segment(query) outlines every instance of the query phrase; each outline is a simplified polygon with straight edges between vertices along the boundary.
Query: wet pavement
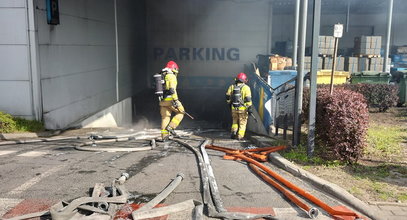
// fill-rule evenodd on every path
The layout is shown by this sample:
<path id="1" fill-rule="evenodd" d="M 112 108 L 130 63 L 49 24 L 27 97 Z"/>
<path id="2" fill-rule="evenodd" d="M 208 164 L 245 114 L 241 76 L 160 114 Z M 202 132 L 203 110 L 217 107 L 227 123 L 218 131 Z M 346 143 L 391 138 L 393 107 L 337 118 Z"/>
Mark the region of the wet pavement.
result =
<path id="1" fill-rule="evenodd" d="M 138 198 L 137 202 L 147 202 L 163 189 L 178 173 L 183 173 L 185 178 L 179 186 L 164 200 L 164 204 L 169 205 L 191 199 L 202 201 L 202 188 L 199 169 L 196 158 L 191 150 L 175 142 L 163 143 L 157 142 L 157 147 L 153 150 L 134 152 L 102 152 L 78 151 L 73 147 L 90 140 L 73 138 L 68 140 L 16 145 L 0 145 L 0 216 L 10 217 L 40 210 L 33 210 L 33 204 L 43 204 L 36 209 L 46 208 L 60 200 L 69 201 L 79 197 L 89 196 L 89 189 L 94 187 L 95 183 L 103 183 L 107 186 L 124 172 L 129 173 L 130 177 L 125 184 L 126 188 Z M 229 210 L 242 210 L 249 211 L 268 210 L 274 213 L 278 219 L 308 219 L 307 214 L 290 202 L 277 190 L 270 186 L 251 171 L 245 162 L 229 160 L 224 160 L 222 151 L 207 150 L 209 155 L 224 206 Z M 199 146 L 204 139 L 211 139 L 215 145 L 238 149 L 242 149 L 254 146 L 252 142 L 231 140 L 227 131 L 202 126 L 199 130 L 186 129 L 179 135 L 189 135 L 190 140 L 183 140 L 194 146 Z M 263 163 L 285 178 L 332 206 L 344 205 L 339 201 L 307 183 L 270 163 Z M 134 140 L 97 144 L 97 147 L 134 148 L 149 146 L 151 137 L 143 140 L 143 135 L 148 134 L 159 135 L 159 129 L 151 129 L 138 136 L 141 140 Z M 94 130 L 90 132 L 106 135 L 127 135 L 136 132 L 131 130 L 109 131 Z M 319 209 L 321 213 L 317 219 L 331 219 L 328 214 Z M 89 131 L 68 134 L 71 135 L 89 135 Z"/>

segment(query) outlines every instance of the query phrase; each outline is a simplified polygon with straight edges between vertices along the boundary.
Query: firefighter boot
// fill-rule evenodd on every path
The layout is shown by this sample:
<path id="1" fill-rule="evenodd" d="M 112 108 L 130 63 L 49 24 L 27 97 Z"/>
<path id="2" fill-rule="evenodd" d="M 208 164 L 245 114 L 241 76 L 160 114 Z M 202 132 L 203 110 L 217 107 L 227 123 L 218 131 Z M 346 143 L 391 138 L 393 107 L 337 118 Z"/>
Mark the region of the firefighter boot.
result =
<path id="1" fill-rule="evenodd" d="M 231 139 L 237 139 L 237 132 L 235 131 L 233 132 L 231 132 Z"/>
<path id="2" fill-rule="evenodd" d="M 176 138 L 179 138 L 181 136 L 178 136 L 174 130 L 175 129 L 170 126 L 168 126 L 167 125 L 166 130 L 168 130 L 171 135 Z"/>

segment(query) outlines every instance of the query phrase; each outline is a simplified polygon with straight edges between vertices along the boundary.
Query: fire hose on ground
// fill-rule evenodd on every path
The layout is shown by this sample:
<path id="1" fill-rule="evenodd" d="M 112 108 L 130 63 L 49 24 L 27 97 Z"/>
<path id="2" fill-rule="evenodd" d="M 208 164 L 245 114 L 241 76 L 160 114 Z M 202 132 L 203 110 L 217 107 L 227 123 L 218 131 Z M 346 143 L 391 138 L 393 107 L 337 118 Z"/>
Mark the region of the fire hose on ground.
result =
<path id="1" fill-rule="evenodd" d="M 202 155 L 207 153 L 203 150 L 202 154 L 194 147 L 189 144 L 185 142 L 180 140 L 174 139 L 175 141 L 191 150 L 196 156 L 198 160 L 198 165 L 200 169 L 201 178 L 203 190 L 203 201 L 206 208 L 207 208 L 208 216 L 213 217 L 229 219 L 257 219 L 261 218 L 270 219 L 276 219 L 271 215 L 266 215 L 262 214 L 258 215 L 249 213 L 231 212 L 227 212 L 223 207 L 222 201 L 220 197 L 219 191 L 217 190 L 217 186 L 215 178 L 213 175 L 213 172 L 208 171 L 213 169 L 208 167 L 208 163 L 205 163 L 204 157 L 209 157 Z M 201 149 L 209 143 L 209 140 L 205 140 L 200 146 Z M 216 204 L 214 208 L 212 203 Z"/>
<path id="2" fill-rule="evenodd" d="M 156 217 L 166 215 L 171 213 L 180 212 L 185 210 L 192 209 L 193 210 L 194 218 L 195 220 L 199 220 L 203 219 L 202 212 L 202 205 L 200 202 L 192 200 L 188 200 L 180 203 L 164 207 L 158 208 L 153 208 L 168 196 L 181 182 L 184 178 L 184 174 L 179 173 L 174 180 L 171 181 L 169 185 L 164 188 L 156 197 L 140 208 L 133 212 L 132 211 L 132 216 L 134 220 L 138 219 L 142 219 Z"/>
<path id="3" fill-rule="evenodd" d="M 206 148 L 221 151 L 226 153 L 232 157 L 227 159 L 239 158 L 253 165 L 251 167 L 255 165 L 280 182 L 288 188 L 296 192 L 300 195 L 317 205 L 327 212 L 332 216 L 338 215 L 345 216 L 352 216 L 360 220 L 361 216 L 354 212 L 348 211 L 342 211 L 336 210 L 319 199 L 297 186 L 288 181 L 278 174 L 276 173 L 266 166 L 251 158 L 250 157 L 252 151 L 256 151 L 256 149 L 244 150 L 238 150 L 232 149 L 216 146 L 211 145 L 207 145 Z M 309 214 L 313 214 L 313 209 L 302 205 L 300 207 L 306 210 Z M 265 148 L 258 148 L 258 152 Z M 302 203 L 297 203 L 293 201 L 295 204 L 299 205 Z M 287 198 L 291 199 L 290 197 Z M 312 215 L 309 216 L 312 217 Z"/>
<path id="4" fill-rule="evenodd" d="M 146 136 L 146 134 L 143 130 L 143 132 L 138 132 L 134 134 L 130 135 L 108 136 L 96 135 L 92 135 L 88 138 L 92 140 L 91 141 L 85 142 L 76 146 L 75 145 L 75 149 L 83 151 L 88 151 L 101 152 L 99 151 L 108 152 L 131 152 L 151 150 L 155 148 L 156 146 L 155 135 Z M 134 140 L 148 140 L 147 138 L 154 138 L 150 140 L 150 145 L 152 146 L 144 147 L 136 147 L 138 148 L 130 147 L 125 147 L 121 148 L 115 147 L 113 148 L 97 147 L 96 148 L 97 144 L 105 143 L 122 142 Z M 141 135 L 138 138 L 137 135 Z"/>
<path id="5" fill-rule="evenodd" d="M 111 139 L 95 141 L 89 141 L 76 146 L 75 147 L 76 150 L 87 151 L 93 151 L 97 152 L 101 151 L 106 152 L 131 152 L 142 151 L 151 150 L 155 148 L 156 144 L 154 139 L 150 140 L 150 145 L 152 146 L 144 147 L 136 147 L 138 148 L 130 147 L 125 147 L 121 148 L 115 147 L 114 148 L 96 147 L 96 144 L 105 143 L 123 142 L 125 141 L 134 140 L 136 139 L 122 138 L 118 138 L 116 139 Z"/>

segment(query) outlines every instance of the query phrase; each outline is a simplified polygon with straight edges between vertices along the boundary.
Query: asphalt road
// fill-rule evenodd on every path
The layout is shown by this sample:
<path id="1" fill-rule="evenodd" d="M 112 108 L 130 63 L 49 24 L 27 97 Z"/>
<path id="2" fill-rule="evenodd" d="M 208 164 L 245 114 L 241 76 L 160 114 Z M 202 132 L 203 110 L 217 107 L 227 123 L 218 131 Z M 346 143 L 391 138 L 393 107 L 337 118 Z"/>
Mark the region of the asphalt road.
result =
<path id="1" fill-rule="evenodd" d="M 102 183 L 106 186 L 110 186 L 111 182 L 125 171 L 131 175 L 125 184 L 126 188 L 137 197 L 136 202 L 147 202 L 160 192 L 179 173 L 183 173 L 185 178 L 175 191 L 166 198 L 164 203 L 168 205 L 191 199 L 202 201 L 200 173 L 195 155 L 187 148 L 175 142 L 161 143 L 153 150 L 137 152 L 95 152 L 77 150 L 73 147 L 88 140 L 78 139 L 61 141 L 11 145 L 0 145 L 0 216 L 8 217 L 19 214 L 24 214 L 27 210 L 15 210 L 18 205 L 27 201 L 45 206 L 50 205 L 61 200 L 70 201 L 78 197 L 89 196 L 90 188 L 94 187 L 95 183 Z M 248 167 L 245 162 L 222 159 L 223 153 L 207 149 L 225 208 L 271 208 L 278 219 L 307 219 L 307 214 L 288 201 L 282 194 L 255 175 Z M 338 201 L 288 173 L 266 162 L 265 164 L 278 173 L 330 205 L 335 206 L 342 205 Z M 240 149 L 250 146 L 253 143 L 230 140 L 227 132 L 213 131 L 215 132 L 199 133 L 193 138 L 199 139 L 210 138 L 216 145 Z M 149 146 L 149 140 L 134 140 L 130 141 L 98 144 L 98 147 L 138 147 Z M 316 219 L 332 219 L 320 209 L 320 216 Z M 189 140 L 190 145 L 197 146 L 202 142 L 197 140 Z M 158 134 L 159 130 L 150 130 L 151 133 Z"/>

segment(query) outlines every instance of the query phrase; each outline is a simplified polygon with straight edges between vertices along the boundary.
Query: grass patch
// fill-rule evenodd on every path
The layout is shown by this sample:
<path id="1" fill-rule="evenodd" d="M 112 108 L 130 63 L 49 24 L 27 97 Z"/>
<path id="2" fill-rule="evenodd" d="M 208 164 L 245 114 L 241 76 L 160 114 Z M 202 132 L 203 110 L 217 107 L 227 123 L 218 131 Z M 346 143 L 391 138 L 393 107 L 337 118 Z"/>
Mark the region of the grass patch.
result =
<path id="1" fill-rule="evenodd" d="M 336 160 L 333 161 L 325 160 L 316 155 L 310 158 L 307 155 L 307 150 L 305 146 L 304 145 L 300 145 L 296 148 L 291 148 L 291 150 L 286 152 L 281 152 L 281 155 L 285 158 L 300 164 L 304 166 L 313 165 L 321 165 L 327 167 L 335 167 L 343 165 L 342 161 Z"/>
<path id="2" fill-rule="evenodd" d="M 375 166 L 367 166 L 358 164 L 354 164 L 346 167 L 347 171 L 351 174 L 356 178 L 365 179 L 378 180 L 382 180 L 388 177 L 396 177 L 398 176 L 405 177 L 405 176 L 407 172 L 407 166 L 388 164 L 382 164 Z"/>
<path id="3" fill-rule="evenodd" d="M 42 131 L 44 130 L 44 126 L 42 122 L 40 122 L 33 120 L 29 120 L 17 117 L 14 117 L 9 114 L 4 113 L 0 111 L 0 133 L 24 132 L 37 132 Z"/>
<path id="4" fill-rule="evenodd" d="M 33 120 L 29 120 L 21 118 L 15 117 L 16 125 L 16 131 L 21 132 L 35 132 L 42 131 L 44 130 L 44 126 L 42 122 L 37 121 Z"/>
<path id="5" fill-rule="evenodd" d="M 374 189 L 375 193 L 377 193 L 379 198 L 386 201 L 387 200 L 389 200 L 389 198 L 394 198 L 395 196 L 393 192 L 388 190 L 387 189 L 387 185 L 383 183 L 374 182 L 372 183 L 371 183 L 373 191 Z"/>
<path id="6" fill-rule="evenodd" d="M 400 193 L 402 194 L 398 195 L 397 199 L 402 202 L 406 202 L 407 200 L 407 193 Z"/>
<path id="7" fill-rule="evenodd" d="M 407 132 L 402 127 L 398 126 L 381 126 L 376 124 L 372 124 L 368 130 L 367 137 L 368 146 L 365 150 L 365 154 L 368 156 L 383 157 L 388 157 L 392 155 L 397 155 L 402 152 L 402 148 L 400 144 L 405 136 Z"/>
<path id="8" fill-rule="evenodd" d="M 351 194 L 356 195 L 363 195 L 364 192 L 362 192 L 364 191 L 355 186 L 353 186 L 348 190 Z"/>

